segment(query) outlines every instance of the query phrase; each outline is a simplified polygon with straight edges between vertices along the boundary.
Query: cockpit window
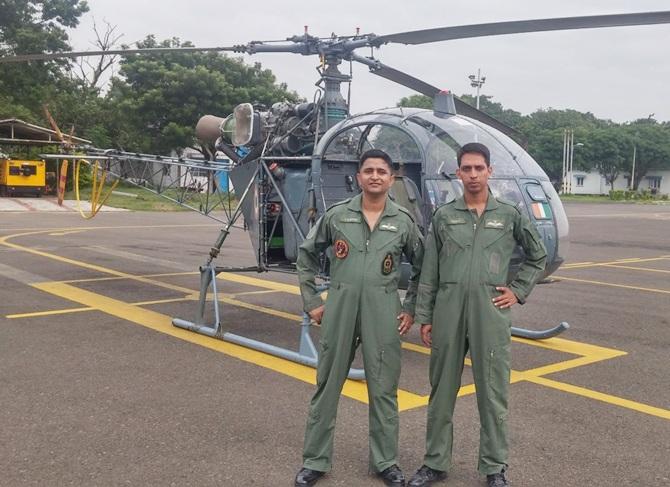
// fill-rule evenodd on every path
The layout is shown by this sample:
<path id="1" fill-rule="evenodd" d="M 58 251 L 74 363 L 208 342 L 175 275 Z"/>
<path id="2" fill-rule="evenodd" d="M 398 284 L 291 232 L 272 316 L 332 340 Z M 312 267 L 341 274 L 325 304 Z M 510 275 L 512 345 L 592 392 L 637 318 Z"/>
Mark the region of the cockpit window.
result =
<path id="1" fill-rule="evenodd" d="M 421 152 L 417 145 L 409 134 L 397 127 L 377 124 L 368 126 L 368 130 L 364 131 L 363 145 L 368 145 L 373 148 L 385 151 L 395 163 L 421 162 Z"/>
<path id="2" fill-rule="evenodd" d="M 416 143 L 407 132 L 397 127 L 383 124 L 367 124 L 353 127 L 341 133 L 334 138 L 325 150 L 325 159 L 350 160 L 358 160 L 363 152 L 370 149 L 379 149 L 385 151 L 395 163 L 420 163 L 422 159 L 420 150 Z"/>
<path id="3" fill-rule="evenodd" d="M 409 121 L 421 126 L 428 133 L 427 150 L 427 156 L 425 172 L 429 175 L 439 175 L 445 173 L 451 175 L 455 174 L 457 167 L 456 155 L 460 147 L 470 142 L 479 142 L 487 146 L 490 150 L 494 176 L 500 177 L 513 176 L 523 176 L 524 172 L 517 161 L 517 153 L 506 145 L 497 137 L 498 132 L 490 128 L 485 128 L 461 116 L 454 116 L 446 118 L 438 118 L 431 112 L 421 112 L 409 117 Z M 524 151 L 519 148 L 519 153 Z"/>
<path id="4" fill-rule="evenodd" d="M 360 144 L 363 131 L 368 126 L 365 125 L 361 126 L 356 126 L 348 129 L 334 137 L 328 146 L 325 152 L 325 158 L 333 160 L 346 160 L 357 161 L 360 156 Z M 363 151 L 373 147 L 368 146 L 364 146 Z"/>

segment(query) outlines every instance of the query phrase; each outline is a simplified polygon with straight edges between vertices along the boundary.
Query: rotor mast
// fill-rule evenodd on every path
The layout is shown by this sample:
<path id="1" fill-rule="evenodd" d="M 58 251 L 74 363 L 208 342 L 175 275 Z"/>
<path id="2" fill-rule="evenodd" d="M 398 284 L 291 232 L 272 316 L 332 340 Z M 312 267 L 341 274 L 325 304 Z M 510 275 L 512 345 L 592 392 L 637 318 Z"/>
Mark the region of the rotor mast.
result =
<path id="1" fill-rule="evenodd" d="M 321 114 L 321 121 L 324 131 L 329 129 L 333 126 L 349 116 L 349 107 L 341 92 L 341 83 L 351 81 L 351 76 L 341 73 L 338 66 L 342 63 L 342 57 L 337 55 L 329 54 L 324 56 L 323 61 L 326 69 L 320 70 L 321 80 L 316 84 L 319 85 L 323 80 L 324 88 L 323 104 Z"/>

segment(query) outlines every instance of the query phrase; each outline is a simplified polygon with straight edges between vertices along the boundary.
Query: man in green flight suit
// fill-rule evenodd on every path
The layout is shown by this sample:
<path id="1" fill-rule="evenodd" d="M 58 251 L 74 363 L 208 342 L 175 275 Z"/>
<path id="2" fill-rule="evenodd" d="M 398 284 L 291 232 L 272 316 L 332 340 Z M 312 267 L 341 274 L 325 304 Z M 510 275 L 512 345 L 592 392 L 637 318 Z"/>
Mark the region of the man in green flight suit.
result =
<path id="1" fill-rule="evenodd" d="M 423 465 L 410 480 L 407 486 L 420 487 L 445 479 L 452 464 L 453 410 L 460 385 L 466 351 L 470 350 L 480 421 L 480 443 L 478 471 L 487 477 L 488 487 L 503 487 L 508 485 L 505 474 L 508 460 L 507 422 L 511 335 L 510 307 L 524 302 L 538 279 L 543 275 L 546 259 L 546 251 L 537 230 L 515 205 L 494 197 L 489 191 L 488 180 L 492 172 L 489 150 L 479 142 L 463 145 L 458 154 L 458 176 L 463 183 L 464 196 L 442 206 L 434 213 L 427 238 L 415 316 L 421 326 L 421 334 L 424 345 L 432 347 L 429 376 L 432 389 L 428 406 L 426 452 Z M 511 258 L 516 245 L 521 245 L 527 257 L 512 281 L 508 284 L 508 272 Z"/>
<path id="2" fill-rule="evenodd" d="M 357 348 L 361 343 L 369 400 L 369 423 L 370 467 L 387 485 L 405 486 L 404 476 L 397 464 L 398 426 L 397 388 L 400 372 L 401 338 L 412 326 L 417 287 L 423 253 L 423 241 L 419 230 L 409 212 L 389 199 L 388 192 L 394 179 L 391 159 L 384 151 L 372 149 L 361 156 L 356 180 L 363 193 L 332 206 L 312 229 L 300 248 L 297 263 L 301 291 L 305 310 L 315 322 L 321 323 L 321 337 L 317 376 L 317 389 L 310 404 L 303 453 L 303 467 L 296 476 L 295 486 L 311 486 L 331 468 L 334 428 L 339 397 Z M 319 255 L 326 250 L 330 261 L 330 287 L 325 305 L 316 289 L 315 278 L 319 271 Z M 397 291 L 402 253 L 412 264 L 412 273 L 405 300 L 402 307 Z"/>

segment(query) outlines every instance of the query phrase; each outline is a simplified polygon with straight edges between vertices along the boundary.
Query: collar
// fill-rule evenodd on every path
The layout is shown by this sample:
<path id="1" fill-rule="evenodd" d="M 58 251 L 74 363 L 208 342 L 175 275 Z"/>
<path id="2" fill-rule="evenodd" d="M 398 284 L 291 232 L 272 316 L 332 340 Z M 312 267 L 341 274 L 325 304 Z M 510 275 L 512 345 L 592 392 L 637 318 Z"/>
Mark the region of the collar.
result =
<path id="1" fill-rule="evenodd" d="M 362 213 L 362 193 L 360 193 L 352 198 L 346 206 L 350 210 Z M 395 204 L 391 201 L 389 197 L 387 196 L 384 210 L 380 218 L 386 216 L 396 216 L 399 212 Z"/>
<path id="2" fill-rule="evenodd" d="M 489 187 L 488 192 L 487 205 L 486 203 L 485 211 L 493 210 L 499 208 L 499 203 L 492 193 Z M 463 196 L 462 196 L 456 200 L 454 204 L 455 209 L 469 211 L 469 210 Z"/>

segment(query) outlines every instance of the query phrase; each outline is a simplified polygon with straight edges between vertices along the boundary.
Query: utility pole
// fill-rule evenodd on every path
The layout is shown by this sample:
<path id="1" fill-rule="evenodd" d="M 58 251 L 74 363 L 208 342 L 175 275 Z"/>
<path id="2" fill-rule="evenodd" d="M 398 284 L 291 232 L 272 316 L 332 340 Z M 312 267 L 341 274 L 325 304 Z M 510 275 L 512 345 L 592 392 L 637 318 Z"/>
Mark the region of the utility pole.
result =
<path id="1" fill-rule="evenodd" d="M 478 69 L 476 78 L 474 74 L 468 75 L 471 82 L 471 87 L 477 88 L 476 95 L 476 108 L 479 109 L 480 107 L 480 90 L 481 86 L 485 83 L 486 77 L 481 77 L 481 70 L 479 67 Z"/>
<path id="2" fill-rule="evenodd" d="M 566 194 L 567 190 L 567 163 L 568 157 L 567 159 L 568 147 L 568 129 L 564 129 L 563 151 L 562 164 L 561 190 L 561 194 Z"/>
<path id="3" fill-rule="evenodd" d="M 633 157 L 632 162 L 632 169 L 630 183 L 630 188 L 629 188 L 631 191 L 634 190 L 635 167 L 636 161 L 636 143 L 634 143 Z"/>
<path id="4" fill-rule="evenodd" d="M 564 129 L 563 153 L 562 172 L 561 194 L 572 194 L 573 184 L 573 170 L 574 148 L 583 146 L 584 144 L 580 142 L 576 144 L 574 142 L 574 133 L 573 129 Z"/>

